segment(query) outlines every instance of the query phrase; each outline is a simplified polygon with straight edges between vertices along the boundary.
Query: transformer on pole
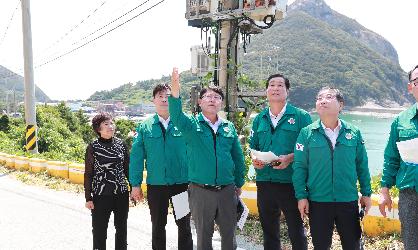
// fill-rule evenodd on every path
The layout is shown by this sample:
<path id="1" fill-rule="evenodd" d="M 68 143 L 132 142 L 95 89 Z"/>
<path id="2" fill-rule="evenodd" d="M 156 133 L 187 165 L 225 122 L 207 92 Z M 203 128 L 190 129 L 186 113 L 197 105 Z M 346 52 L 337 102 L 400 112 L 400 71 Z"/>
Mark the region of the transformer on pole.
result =
<path id="1" fill-rule="evenodd" d="M 229 114 L 238 110 L 238 98 L 256 96 L 260 96 L 259 92 L 254 94 L 247 92 L 243 93 L 239 93 L 237 84 L 239 37 L 240 34 L 244 37 L 256 34 L 262 33 L 263 29 L 267 29 L 271 27 L 275 21 L 283 19 L 286 13 L 288 0 L 186 0 L 186 11 L 185 16 L 188 21 L 188 25 L 192 27 L 201 28 L 202 39 L 205 32 L 206 43 L 199 46 L 192 47 L 192 73 L 201 76 L 205 72 L 209 72 L 213 70 L 213 83 L 221 88 L 225 94 L 225 111 Z M 212 46 L 210 39 L 211 35 L 215 35 L 214 49 L 214 53 L 210 53 Z M 210 69 L 206 62 L 210 62 L 212 58 L 214 67 Z M 246 39 L 244 39 L 244 48 L 245 50 Z"/>

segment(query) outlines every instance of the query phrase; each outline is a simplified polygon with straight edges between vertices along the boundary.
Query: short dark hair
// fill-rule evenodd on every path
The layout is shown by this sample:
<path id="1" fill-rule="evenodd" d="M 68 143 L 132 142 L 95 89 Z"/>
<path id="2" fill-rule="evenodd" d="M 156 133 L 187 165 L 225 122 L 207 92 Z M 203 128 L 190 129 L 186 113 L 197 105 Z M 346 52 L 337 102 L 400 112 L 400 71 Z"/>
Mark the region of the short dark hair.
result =
<path id="1" fill-rule="evenodd" d="M 167 90 L 171 90 L 171 86 L 170 88 L 169 84 L 165 83 L 161 83 L 157 84 L 154 88 L 152 93 L 153 95 L 154 98 L 159 92 Z"/>
<path id="2" fill-rule="evenodd" d="M 328 90 L 330 90 L 334 92 L 336 97 L 337 101 L 340 102 L 344 103 L 344 97 L 342 93 L 339 89 L 332 87 L 327 86 L 322 88 L 318 91 L 317 97 L 318 96 L 320 92 Z"/>
<path id="3" fill-rule="evenodd" d="M 288 79 L 282 74 L 274 74 L 269 76 L 266 82 L 266 89 L 268 88 L 270 80 L 272 80 L 274 78 L 279 77 L 284 79 L 286 88 L 288 91 L 290 87 L 290 83 L 289 79 Z"/>
<path id="4" fill-rule="evenodd" d="M 408 74 L 408 78 L 410 82 L 412 80 L 411 77 L 413 71 L 418 68 L 418 65 L 416 65 L 414 69 L 412 69 Z"/>
<path id="5" fill-rule="evenodd" d="M 224 97 L 224 95 L 222 89 L 220 87 L 212 85 L 213 86 L 209 86 L 204 88 L 200 91 L 199 98 L 202 99 L 203 95 L 209 91 L 210 90 L 220 95 L 223 101 Z"/>
<path id="6" fill-rule="evenodd" d="M 111 115 L 109 113 L 105 112 L 102 112 L 98 114 L 92 119 L 92 127 L 95 132 L 98 136 L 100 136 L 100 132 L 99 131 L 101 123 L 105 121 L 111 120 L 113 119 Z"/>

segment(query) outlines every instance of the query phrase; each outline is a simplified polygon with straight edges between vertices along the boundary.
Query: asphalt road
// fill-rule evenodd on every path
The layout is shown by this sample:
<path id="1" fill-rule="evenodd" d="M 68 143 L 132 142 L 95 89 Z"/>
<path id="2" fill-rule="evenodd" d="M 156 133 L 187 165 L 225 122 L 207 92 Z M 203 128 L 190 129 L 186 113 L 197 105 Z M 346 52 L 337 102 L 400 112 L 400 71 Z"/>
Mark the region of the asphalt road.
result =
<path id="1" fill-rule="evenodd" d="M 90 212 L 84 206 L 84 195 L 61 191 L 56 191 L 40 187 L 26 185 L 6 175 L 0 175 L 0 249 L 92 249 L 91 220 Z M 130 209 L 128 221 L 128 249 L 151 249 L 151 222 L 148 207 L 142 204 Z M 169 215 L 167 227 L 167 249 L 177 249 L 177 229 L 173 216 Z M 113 216 L 111 216 L 108 230 L 107 249 L 114 249 L 114 237 Z M 238 235 L 237 240 L 239 249 L 262 249 L 262 246 L 246 242 L 242 237 Z M 220 237 L 216 231 L 213 240 L 214 249 L 220 249 Z M 193 230 L 193 239 L 196 244 L 196 236 Z"/>

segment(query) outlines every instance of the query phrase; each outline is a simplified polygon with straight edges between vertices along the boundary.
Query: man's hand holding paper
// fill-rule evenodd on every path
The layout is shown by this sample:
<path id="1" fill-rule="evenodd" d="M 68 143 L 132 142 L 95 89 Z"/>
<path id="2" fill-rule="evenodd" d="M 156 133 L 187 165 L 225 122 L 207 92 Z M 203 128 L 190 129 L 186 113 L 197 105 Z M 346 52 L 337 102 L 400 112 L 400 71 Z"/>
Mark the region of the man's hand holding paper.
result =
<path id="1" fill-rule="evenodd" d="M 259 169 L 263 168 L 266 164 L 269 164 L 275 161 L 276 161 L 280 160 L 279 156 L 275 155 L 274 153 L 270 151 L 266 152 L 263 152 L 251 149 L 251 155 L 253 162 L 254 167 Z"/>

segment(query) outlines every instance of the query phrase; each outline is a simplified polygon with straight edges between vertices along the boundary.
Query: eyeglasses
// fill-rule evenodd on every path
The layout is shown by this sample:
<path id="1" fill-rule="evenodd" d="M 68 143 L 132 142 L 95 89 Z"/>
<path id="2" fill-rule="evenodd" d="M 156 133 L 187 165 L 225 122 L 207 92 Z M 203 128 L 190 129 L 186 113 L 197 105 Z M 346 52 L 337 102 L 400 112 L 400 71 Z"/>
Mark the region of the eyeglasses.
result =
<path id="1" fill-rule="evenodd" d="M 415 86 L 417 86 L 418 84 L 418 77 L 417 77 L 414 79 L 410 80 L 410 83 L 414 85 Z"/>
<path id="2" fill-rule="evenodd" d="M 157 94 L 157 96 L 156 94 L 154 98 L 165 99 L 169 99 L 167 98 L 171 95 L 169 94 Z"/>
<path id="3" fill-rule="evenodd" d="M 326 100 L 329 101 L 335 99 L 336 97 L 335 95 L 327 94 L 329 95 L 321 96 L 317 96 L 316 99 L 318 101 Z"/>
<path id="4" fill-rule="evenodd" d="M 223 98 L 219 95 L 204 95 L 203 94 L 202 99 L 209 100 L 211 99 L 217 101 L 221 101 L 222 99 Z"/>

